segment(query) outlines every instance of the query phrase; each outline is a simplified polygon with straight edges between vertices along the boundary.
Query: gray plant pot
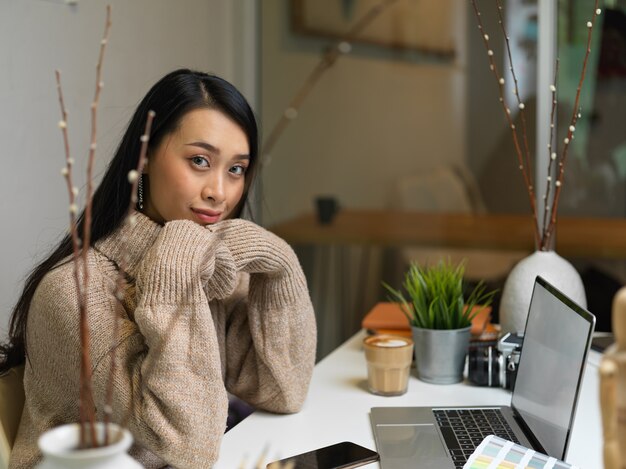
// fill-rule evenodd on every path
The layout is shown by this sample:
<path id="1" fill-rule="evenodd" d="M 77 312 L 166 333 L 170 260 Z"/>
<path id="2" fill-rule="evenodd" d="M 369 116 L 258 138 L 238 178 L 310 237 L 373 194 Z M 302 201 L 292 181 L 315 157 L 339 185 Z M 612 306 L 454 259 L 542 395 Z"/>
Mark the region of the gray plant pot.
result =
<path id="1" fill-rule="evenodd" d="M 417 377 L 423 381 L 435 384 L 450 384 L 462 381 L 465 358 L 468 352 L 471 326 L 462 329 L 446 330 L 425 329 L 412 327 L 412 332 L 414 343 L 414 349 L 417 372 Z"/>

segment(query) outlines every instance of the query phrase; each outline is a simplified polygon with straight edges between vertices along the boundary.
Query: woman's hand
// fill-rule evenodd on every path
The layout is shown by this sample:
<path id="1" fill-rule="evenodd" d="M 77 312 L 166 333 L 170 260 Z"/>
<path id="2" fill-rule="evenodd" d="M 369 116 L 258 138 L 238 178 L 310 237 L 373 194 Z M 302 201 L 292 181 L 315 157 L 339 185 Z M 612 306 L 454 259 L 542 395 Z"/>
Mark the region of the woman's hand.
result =
<path id="1" fill-rule="evenodd" d="M 283 240 L 277 236 L 252 222 L 241 219 L 229 219 L 208 227 L 226 247 L 232 256 L 237 270 L 253 274 L 258 273 L 279 274 L 293 265 L 299 264 L 296 256 L 291 247 Z"/>
<path id="2" fill-rule="evenodd" d="M 228 296 L 234 290 L 236 271 L 232 257 L 225 246 L 217 241 L 215 235 L 193 221 L 185 220 L 174 220 L 166 223 L 152 246 L 146 254 L 140 265 L 137 278 L 138 286 L 146 292 L 163 292 L 155 283 L 169 278 L 173 287 L 166 290 L 172 292 L 171 298 L 164 299 L 169 302 L 190 301 L 203 301 L 202 284 L 212 280 L 217 283 L 216 297 Z"/>

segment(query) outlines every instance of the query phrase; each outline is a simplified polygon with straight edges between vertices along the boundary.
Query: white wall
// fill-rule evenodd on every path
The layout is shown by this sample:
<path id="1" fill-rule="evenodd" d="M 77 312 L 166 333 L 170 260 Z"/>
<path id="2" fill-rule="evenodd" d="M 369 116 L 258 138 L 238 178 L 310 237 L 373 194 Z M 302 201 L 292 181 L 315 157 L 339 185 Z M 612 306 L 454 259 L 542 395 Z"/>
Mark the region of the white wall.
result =
<path id="1" fill-rule="evenodd" d="M 389 204 L 389 194 L 398 177 L 442 164 L 463 162 L 465 158 L 465 49 L 466 5 L 460 2 L 456 9 L 455 25 L 457 59 L 451 63 L 414 62 L 366 54 L 352 54 L 342 57 L 324 74 L 301 107 L 298 117 L 288 127 L 275 147 L 263 172 L 264 222 L 269 225 L 303 212 L 313 210 L 313 196 L 320 194 L 333 193 L 344 207 L 361 208 L 384 208 Z M 323 50 L 331 42 L 327 40 L 302 38 L 291 31 L 288 0 L 264 0 L 262 14 L 262 81 L 263 127 L 266 136 L 319 61 Z"/>
<path id="2" fill-rule="evenodd" d="M 137 103 L 152 84 L 167 72 L 180 67 L 195 68 L 216 73 L 234 82 L 254 104 L 256 96 L 255 51 L 255 0 L 109 0 L 80 0 L 76 6 L 67 6 L 63 0 L 0 0 L 0 160 L 4 164 L 0 174 L 0 217 L 2 224 L 0 251 L 0 332 L 5 333 L 11 309 L 21 290 L 24 277 L 60 238 L 67 225 L 67 195 L 64 181 L 59 172 L 64 163 L 62 139 L 57 123 L 60 116 L 54 78 L 55 68 L 62 70 L 71 142 L 80 186 L 84 184 L 83 167 L 89 135 L 89 105 L 93 98 L 96 62 L 104 24 L 106 3 L 112 4 L 112 29 L 104 66 L 103 79 L 105 86 L 102 93 L 98 125 L 99 137 L 97 160 L 98 175 L 102 172 Z"/>

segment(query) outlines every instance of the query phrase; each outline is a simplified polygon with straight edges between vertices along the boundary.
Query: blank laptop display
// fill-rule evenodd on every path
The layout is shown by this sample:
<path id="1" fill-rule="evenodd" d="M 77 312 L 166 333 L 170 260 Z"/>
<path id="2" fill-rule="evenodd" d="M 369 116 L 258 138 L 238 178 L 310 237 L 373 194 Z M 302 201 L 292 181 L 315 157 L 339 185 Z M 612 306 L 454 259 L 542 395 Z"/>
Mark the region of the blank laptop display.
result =
<path id="1" fill-rule="evenodd" d="M 575 411 L 596 318 L 540 277 L 536 277 L 531 299 L 515 386 L 510 406 L 452 407 L 376 407 L 371 409 L 371 421 L 383 469 L 403 469 L 409 467 L 445 469 L 461 468 L 469 456 L 487 434 L 492 434 L 516 442 L 558 459 L 565 460 L 575 415 Z"/>

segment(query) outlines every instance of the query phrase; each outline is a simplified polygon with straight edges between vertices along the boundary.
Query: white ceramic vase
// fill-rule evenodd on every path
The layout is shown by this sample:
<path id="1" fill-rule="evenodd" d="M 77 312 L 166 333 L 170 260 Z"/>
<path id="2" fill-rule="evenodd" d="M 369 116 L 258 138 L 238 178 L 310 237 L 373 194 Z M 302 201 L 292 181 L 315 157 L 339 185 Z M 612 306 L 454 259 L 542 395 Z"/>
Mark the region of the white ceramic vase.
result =
<path id="1" fill-rule="evenodd" d="M 586 308 L 587 304 L 583 282 L 579 274 L 573 265 L 553 251 L 536 251 L 516 264 L 508 276 L 503 289 L 499 312 L 502 333 L 524 331 L 530 303 L 534 282 L 538 274 L 581 306 Z"/>
<path id="2" fill-rule="evenodd" d="M 109 424 L 109 430 L 113 443 L 106 446 L 89 449 L 77 449 L 80 439 L 79 435 L 80 428 L 79 424 L 69 424 L 53 428 L 43 433 L 38 440 L 39 447 L 43 455 L 43 459 L 36 469 L 69 469 L 73 468 L 90 469 L 136 469 L 144 467 L 126 453 L 134 440 L 129 431 L 114 424 Z M 96 434 L 100 440 L 104 435 L 104 424 L 99 422 L 96 425 Z"/>

